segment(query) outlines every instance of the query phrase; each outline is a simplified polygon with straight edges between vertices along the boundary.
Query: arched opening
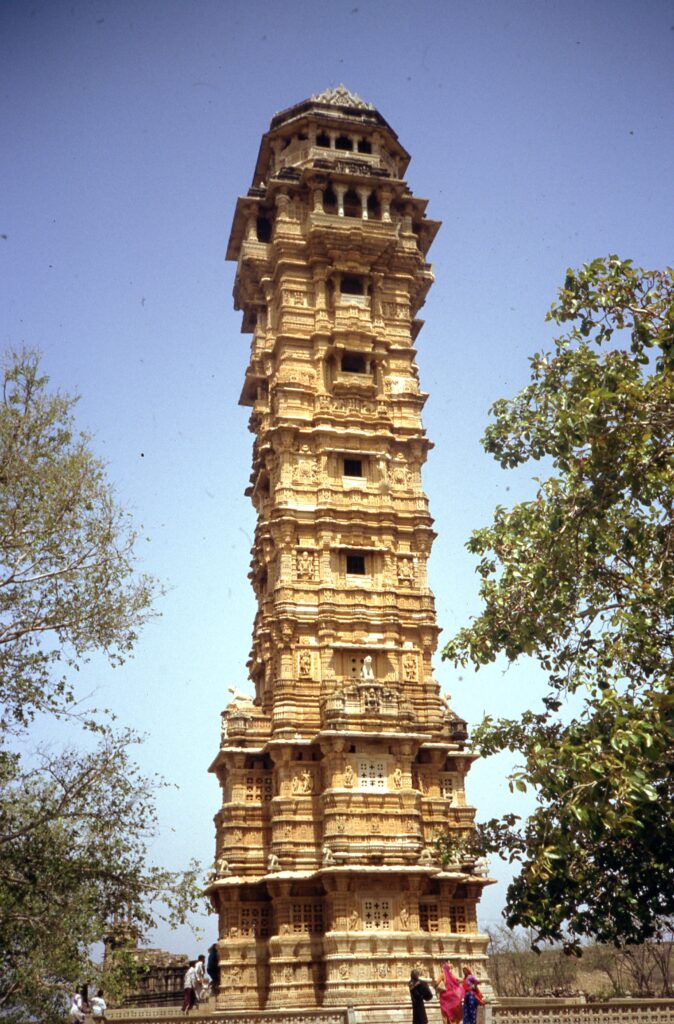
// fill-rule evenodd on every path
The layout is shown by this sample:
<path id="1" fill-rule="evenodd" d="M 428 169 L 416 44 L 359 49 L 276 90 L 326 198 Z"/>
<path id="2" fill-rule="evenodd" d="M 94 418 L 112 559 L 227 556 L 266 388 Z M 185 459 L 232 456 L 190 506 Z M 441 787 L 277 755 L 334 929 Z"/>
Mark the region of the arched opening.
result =
<path id="1" fill-rule="evenodd" d="M 365 374 L 367 371 L 365 357 L 361 353 L 351 352 L 343 352 L 341 360 L 341 372 L 347 373 Z"/>
<path id="2" fill-rule="evenodd" d="M 344 214 L 346 217 L 359 218 L 362 214 L 362 209 L 360 200 L 356 192 L 349 188 L 344 197 Z"/>
<path id="3" fill-rule="evenodd" d="M 368 218 L 375 220 L 380 219 L 381 212 L 378 200 L 375 194 L 371 193 L 367 201 Z"/>
<path id="4" fill-rule="evenodd" d="M 352 151 L 353 149 L 353 142 L 348 136 L 342 135 L 337 138 L 335 142 L 335 149 L 341 150 Z"/>
<path id="5" fill-rule="evenodd" d="M 324 132 L 320 132 L 316 137 L 316 145 L 320 147 L 326 148 L 330 148 L 330 137 Z"/>
<path id="6" fill-rule="evenodd" d="M 341 281 L 341 294 L 356 295 L 362 296 L 364 293 L 364 284 L 362 278 L 356 275 L 351 275 L 343 274 Z"/>
<path id="7" fill-rule="evenodd" d="M 337 211 L 337 197 L 330 185 L 323 193 L 323 206 L 325 214 L 335 214 Z"/>
<path id="8" fill-rule="evenodd" d="M 264 243 L 270 243 L 272 231 L 272 225 L 270 220 L 265 216 L 258 216 L 256 224 L 256 236 L 258 241 Z"/>
<path id="9" fill-rule="evenodd" d="M 358 141 L 357 149 L 359 153 L 372 154 L 372 146 L 369 140 L 362 139 Z"/>

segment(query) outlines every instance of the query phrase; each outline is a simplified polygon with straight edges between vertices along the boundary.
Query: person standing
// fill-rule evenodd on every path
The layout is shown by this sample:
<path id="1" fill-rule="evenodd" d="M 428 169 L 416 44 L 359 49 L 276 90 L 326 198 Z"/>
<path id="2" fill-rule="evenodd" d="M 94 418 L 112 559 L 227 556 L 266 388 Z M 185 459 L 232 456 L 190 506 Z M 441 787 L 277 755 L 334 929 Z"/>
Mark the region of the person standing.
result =
<path id="1" fill-rule="evenodd" d="M 479 989 L 478 979 L 474 976 L 468 967 L 463 967 L 463 981 L 462 985 L 464 990 L 463 1013 L 463 1024 L 477 1024 L 477 1018 L 478 1008 L 483 1002 L 483 998 Z"/>
<path id="2" fill-rule="evenodd" d="M 104 1022 L 107 1008 L 103 995 L 103 991 L 99 990 L 97 995 L 93 996 L 90 1002 L 92 1017 L 95 1022 Z"/>
<path id="3" fill-rule="evenodd" d="M 462 1019 L 462 1006 L 464 995 L 464 989 L 461 982 L 452 971 L 449 960 L 444 960 L 441 976 L 435 985 L 439 1000 L 443 1024 L 454 1024 Z"/>
<path id="4" fill-rule="evenodd" d="M 195 964 L 196 981 L 195 988 L 196 1002 L 203 1002 L 208 996 L 208 990 L 209 986 L 206 972 L 205 955 L 199 955 Z"/>
<path id="5" fill-rule="evenodd" d="M 212 990 L 216 994 L 219 989 L 220 971 L 217 944 L 215 943 L 209 947 L 206 966 L 207 972 L 211 980 Z"/>
<path id="6" fill-rule="evenodd" d="M 188 969 L 185 974 L 184 981 L 182 1011 L 187 1014 L 196 1004 L 196 993 L 195 991 L 197 978 L 195 966 L 198 961 L 190 960 Z"/>
<path id="7" fill-rule="evenodd" d="M 85 1021 L 86 1007 L 83 997 L 80 992 L 75 992 L 73 995 L 69 1014 L 72 1024 L 81 1024 Z"/>
<path id="8" fill-rule="evenodd" d="M 410 992 L 412 1003 L 412 1024 L 427 1024 L 427 1016 L 425 1002 L 432 999 L 432 992 L 427 982 L 421 979 L 417 970 L 412 970 L 409 983 Z"/>

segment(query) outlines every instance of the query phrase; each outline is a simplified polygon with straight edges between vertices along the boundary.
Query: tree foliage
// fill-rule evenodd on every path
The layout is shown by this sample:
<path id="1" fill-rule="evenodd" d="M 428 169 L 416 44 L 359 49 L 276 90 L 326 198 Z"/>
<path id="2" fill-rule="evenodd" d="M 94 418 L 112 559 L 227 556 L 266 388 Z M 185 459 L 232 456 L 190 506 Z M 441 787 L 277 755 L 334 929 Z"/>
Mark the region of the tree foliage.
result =
<path id="1" fill-rule="evenodd" d="M 136 534 L 106 480 L 104 466 L 91 452 L 89 437 L 76 431 L 72 411 L 77 399 L 50 393 L 36 353 L 25 352 L 10 356 L 4 372 L 0 424 L 0 697 L 3 729 L 25 725 L 37 711 L 62 712 L 72 704 L 73 690 L 67 673 L 93 650 L 104 651 L 117 664 L 130 650 L 149 611 L 153 587 L 149 577 L 135 575 L 133 551 Z"/>
<path id="2" fill-rule="evenodd" d="M 526 654 L 538 660 L 550 684 L 539 711 L 528 711 L 519 719 L 484 720 L 473 739 L 484 755 L 507 749 L 521 754 L 523 761 L 511 778 L 511 787 L 536 789 L 537 809 L 523 824 L 509 814 L 482 827 L 484 846 L 522 864 L 507 893 L 507 923 L 532 929 L 538 940 L 562 940 L 576 952 L 582 938 L 637 943 L 656 934 L 663 919 L 674 912 L 674 832 L 672 770 L 674 743 L 673 638 L 674 634 L 674 272 L 644 270 L 611 255 L 569 272 L 547 319 L 563 328 L 551 351 L 531 358 L 531 382 L 514 399 L 497 401 L 482 444 L 507 469 L 540 460 L 549 474 L 538 482 L 534 497 L 509 509 L 497 507 L 492 525 L 473 533 L 467 548 L 478 556 L 482 612 L 447 645 L 443 653 L 457 664 L 483 666 L 502 654 L 511 662 Z"/>
<path id="3" fill-rule="evenodd" d="M 66 991 L 100 977 L 100 966 L 91 960 L 91 946 L 105 938 L 115 917 L 125 919 L 140 936 L 161 917 L 182 922 L 199 897 L 194 864 L 182 874 L 164 871 L 149 864 L 148 846 L 157 829 L 154 797 L 159 780 L 144 778 L 130 756 L 136 737 L 128 731 L 116 732 L 103 715 L 81 709 L 72 674 L 84 666 L 90 654 L 103 651 L 117 665 L 131 652 L 139 629 L 150 613 L 154 581 L 135 572 L 133 525 L 115 498 L 100 461 L 92 454 L 89 438 L 77 432 L 72 415 L 75 399 L 50 392 L 35 353 L 10 354 L 4 373 L 0 420 L 0 1016 L 11 1021 L 58 1021 L 67 1015 Z M 64 719 L 84 729 L 78 749 L 46 752 L 31 748 L 29 728 L 37 715 Z M 115 963 L 115 973 L 123 973 L 122 957 Z"/>

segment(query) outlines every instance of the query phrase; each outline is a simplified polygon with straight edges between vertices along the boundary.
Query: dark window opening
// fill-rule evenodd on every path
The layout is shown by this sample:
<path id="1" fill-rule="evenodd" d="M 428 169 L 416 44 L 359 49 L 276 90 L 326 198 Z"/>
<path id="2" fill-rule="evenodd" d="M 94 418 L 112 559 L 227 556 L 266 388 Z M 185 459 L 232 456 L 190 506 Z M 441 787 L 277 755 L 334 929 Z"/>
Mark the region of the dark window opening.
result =
<path id="1" fill-rule="evenodd" d="M 268 218 L 264 217 L 257 217 L 256 232 L 258 242 L 268 243 L 271 240 L 272 226 Z"/>
<path id="2" fill-rule="evenodd" d="M 346 559 L 346 573 L 352 575 L 366 575 L 365 556 L 362 555 L 347 554 Z"/>
<path id="3" fill-rule="evenodd" d="M 362 278 L 352 275 L 344 275 L 341 280 L 341 294 L 360 295 L 364 295 L 364 286 Z"/>
<path id="4" fill-rule="evenodd" d="M 361 217 L 362 211 L 360 199 L 354 191 L 350 189 L 346 193 L 344 197 L 344 215 L 347 217 Z"/>
<path id="5" fill-rule="evenodd" d="M 357 145 L 358 152 L 368 154 L 372 154 L 372 145 L 368 140 L 362 139 L 358 141 L 358 147 Z"/>
<path id="6" fill-rule="evenodd" d="M 298 141 L 307 141 L 308 137 L 306 133 L 300 132 L 297 136 Z"/>
<path id="7" fill-rule="evenodd" d="M 363 467 L 362 460 L 358 459 L 352 459 L 344 458 L 344 475 L 354 477 L 363 477 Z"/>
<path id="8" fill-rule="evenodd" d="M 335 194 L 331 187 L 328 187 L 323 194 L 323 208 L 325 213 L 334 213 L 337 209 L 337 199 Z"/>
<path id="9" fill-rule="evenodd" d="M 335 144 L 335 148 L 340 150 L 344 150 L 353 151 L 353 143 L 351 139 L 346 136 L 341 136 L 336 139 Z"/>
<path id="10" fill-rule="evenodd" d="M 330 137 L 324 132 L 322 132 L 316 136 L 316 145 L 322 147 L 326 148 L 330 148 Z"/>
<path id="11" fill-rule="evenodd" d="M 363 374 L 367 373 L 366 368 L 365 357 L 358 353 L 346 352 L 342 354 L 341 363 L 341 371 L 345 373 L 352 373 Z"/>
<path id="12" fill-rule="evenodd" d="M 372 219 L 379 219 L 380 215 L 380 208 L 376 195 L 372 194 L 368 198 L 367 202 L 368 216 Z"/>

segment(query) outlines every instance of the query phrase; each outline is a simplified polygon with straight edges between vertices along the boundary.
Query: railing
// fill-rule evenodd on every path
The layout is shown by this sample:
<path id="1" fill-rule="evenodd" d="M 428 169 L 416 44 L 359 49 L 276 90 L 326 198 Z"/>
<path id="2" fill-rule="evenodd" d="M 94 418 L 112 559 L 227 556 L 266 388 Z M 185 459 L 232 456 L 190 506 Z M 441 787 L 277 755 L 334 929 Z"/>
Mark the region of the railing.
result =
<path id="1" fill-rule="evenodd" d="M 558 999 L 537 999 L 523 1000 L 511 999 L 506 1002 L 498 1002 L 484 1007 L 483 1024 L 672 1024 L 674 1020 L 674 999 L 633 999 L 583 1003 Z"/>
<path id="2" fill-rule="evenodd" d="M 208 1022 L 226 1022 L 226 1024 L 348 1024 L 348 1013 L 345 1007 L 328 1010 L 315 1009 L 287 1010 L 214 1011 L 197 1007 L 189 1013 L 189 1020 L 198 1019 L 201 1024 Z M 187 1020 L 186 1016 L 179 1007 L 161 1008 L 126 1009 L 106 1010 L 106 1020 L 123 1023 L 142 1021 L 146 1024 L 158 1024 L 169 1019 Z"/>

